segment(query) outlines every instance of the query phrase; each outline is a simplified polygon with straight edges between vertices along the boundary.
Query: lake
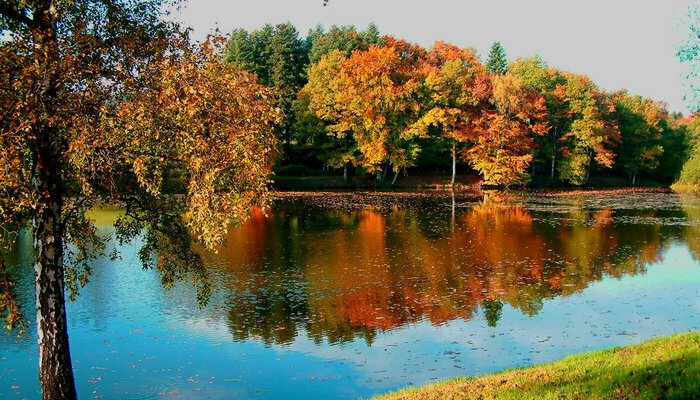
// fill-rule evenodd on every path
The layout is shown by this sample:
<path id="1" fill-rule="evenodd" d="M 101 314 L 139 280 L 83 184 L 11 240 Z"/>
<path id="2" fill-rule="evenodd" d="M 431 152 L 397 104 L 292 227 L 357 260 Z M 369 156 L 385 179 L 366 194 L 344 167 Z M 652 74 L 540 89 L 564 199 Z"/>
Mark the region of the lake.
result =
<path id="1" fill-rule="evenodd" d="M 655 336 L 700 329 L 700 198 L 655 191 L 603 191 L 599 192 L 444 193 L 440 192 L 358 193 L 283 193 L 266 217 L 257 211 L 249 222 L 230 231 L 227 247 L 205 255 L 215 288 L 210 303 L 200 310 L 193 287 L 184 283 L 165 291 L 155 271 L 143 271 L 137 257 L 138 243 L 118 247 L 121 260 L 102 259 L 75 303 L 68 304 L 69 334 L 79 398 L 126 399 L 175 398 L 192 399 L 354 399 L 449 377 L 482 373 L 555 360 L 579 352 L 638 343 Z M 0 399 L 39 399 L 35 332 L 32 328 L 22 336 L 0 335 Z M 9 258 L 29 320 L 33 321 L 33 293 L 30 232 L 22 231 Z M 95 211 L 95 218 L 102 234 L 110 235 L 109 223 L 118 211 Z"/>

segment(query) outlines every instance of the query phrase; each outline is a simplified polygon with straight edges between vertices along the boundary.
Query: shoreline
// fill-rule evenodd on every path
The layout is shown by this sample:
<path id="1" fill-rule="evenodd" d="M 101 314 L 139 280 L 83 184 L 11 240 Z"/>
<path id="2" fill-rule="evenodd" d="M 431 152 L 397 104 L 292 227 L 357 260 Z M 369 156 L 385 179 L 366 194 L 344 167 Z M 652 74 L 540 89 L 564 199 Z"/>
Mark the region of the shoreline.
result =
<path id="1" fill-rule="evenodd" d="M 652 399 L 661 398 L 684 399 L 700 399 L 700 332 L 696 331 L 651 339 L 636 345 L 618 347 L 570 356 L 557 361 L 478 376 L 455 378 L 422 386 L 403 389 L 396 392 L 375 396 L 372 400 L 484 399 L 599 399 Z"/>

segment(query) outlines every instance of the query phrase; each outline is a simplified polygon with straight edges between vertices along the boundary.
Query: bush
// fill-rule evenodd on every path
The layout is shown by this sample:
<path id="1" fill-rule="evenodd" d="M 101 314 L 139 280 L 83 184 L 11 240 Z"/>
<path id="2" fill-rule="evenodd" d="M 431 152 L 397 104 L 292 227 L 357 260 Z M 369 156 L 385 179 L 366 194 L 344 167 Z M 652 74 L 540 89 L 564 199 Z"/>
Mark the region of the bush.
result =
<path id="1" fill-rule="evenodd" d="M 679 181 L 686 185 L 700 185 L 700 155 L 692 156 L 684 165 L 680 177 Z"/>

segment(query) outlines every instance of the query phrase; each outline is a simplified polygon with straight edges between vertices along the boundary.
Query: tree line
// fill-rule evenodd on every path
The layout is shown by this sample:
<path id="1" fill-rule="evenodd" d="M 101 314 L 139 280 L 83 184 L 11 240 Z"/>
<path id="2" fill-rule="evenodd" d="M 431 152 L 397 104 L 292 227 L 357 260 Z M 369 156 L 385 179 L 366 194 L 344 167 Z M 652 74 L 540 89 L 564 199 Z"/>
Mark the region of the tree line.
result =
<path id="1" fill-rule="evenodd" d="M 317 27 L 302 38 L 292 24 L 286 23 L 250 31 L 235 29 L 229 40 L 225 52 L 225 61 L 256 74 L 262 84 L 276 89 L 276 105 L 284 115 L 275 132 L 281 151 L 274 168 L 278 174 L 317 174 L 324 170 L 341 171 L 346 180 L 350 172 L 360 175 L 374 174 L 379 181 L 395 181 L 408 169 L 425 172 L 452 171 L 452 183 L 458 166 L 482 176 L 485 184 L 508 186 L 533 181 L 582 185 L 589 183 L 591 174 L 624 177 L 634 186 L 640 176 L 668 185 L 678 178 L 690 148 L 689 118 L 668 111 L 665 104 L 621 90 L 610 94 L 599 87 L 587 76 L 557 69 L 538 56 L 508 62 L 504 48 L 496 41 L 484 63 L 473 48 L 460 48 L 449 43 L 437 42 L 429 49 L 389 36 L 382 36 L 374 24 L 361 31 L 352 26 Z"/>

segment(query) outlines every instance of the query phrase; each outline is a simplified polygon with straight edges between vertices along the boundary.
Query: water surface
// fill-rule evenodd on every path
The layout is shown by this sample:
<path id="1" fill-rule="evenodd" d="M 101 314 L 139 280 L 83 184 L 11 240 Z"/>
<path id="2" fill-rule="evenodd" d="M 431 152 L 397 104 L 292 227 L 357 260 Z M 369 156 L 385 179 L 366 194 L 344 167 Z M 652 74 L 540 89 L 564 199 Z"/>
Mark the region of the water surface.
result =
<path id="1" fill-rule="evenodd" d="M 137 257 L 138 243 L 118 247 L 123 257 L 117 261 L 101 260 L 76 303 L 68 305 L 69 333 L 80 398 L 127 399 L 161 398 L 232 399 L 352 399 L 453 376 L 475 374 L 554 360 L 578 352 L 636 343 L 655 336 L 700 329 L 700 199 L 667 193 L 634 192 L 482 194 L 447 195 L 433 192 L 371 194 L 286 194 L 266 217 L 258 213 L 246 224 L 230 231 L 227 247 L 206 256 L 215 288 L 211 303 L 199 310 L 195 290 L 185 283 L 165 291 L 155 271 L 142 271 Z M 39 398 L 34 330 L 20 337 L 0 336 L 0 399 Z M 32 299 L 29 232 L 22 232 L 10 259 L 28 313 Z M 114 217 L 114 211 L 100 211 L 95 217 L 100 224 Z M 112 233 L 107 223 L 99 228 L 105 236 Z"/>

